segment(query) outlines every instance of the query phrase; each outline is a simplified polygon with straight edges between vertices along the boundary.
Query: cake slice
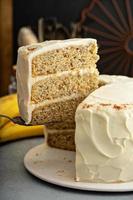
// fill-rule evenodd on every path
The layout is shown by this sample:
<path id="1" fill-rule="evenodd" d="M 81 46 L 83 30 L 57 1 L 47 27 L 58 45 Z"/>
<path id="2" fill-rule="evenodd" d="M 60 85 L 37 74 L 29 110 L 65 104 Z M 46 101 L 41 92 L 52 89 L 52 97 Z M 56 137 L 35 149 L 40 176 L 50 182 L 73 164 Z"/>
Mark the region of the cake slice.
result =
<path id="1" fill-rule="evenodd" d="M 63 121 L 67 120 L 74 121 L 75 112 L 78 105 L 84 98 L 98 87 L 98 71 L 96 67 L 96 63 L 100 57 L 97 54 L 97 43 L 95 39 L 68 39 L 70 40 L 52 41 L 47 41 L 42 43 L 26 46 L 19 48 L 18 52 L 17 67 L 17 88 L 18 100 L 19 108 L 21 116 L 26 123 L 39 124 L 43 124 L 48 122 Z"/>
<path id="2" fill-rule="evenodd" d="M 76 131 L 75 135 L 76 153 L 76 181 L 101 182 L 111 183 L 118 182 L 124 182 L 133 180 L 133 115 L 133 81 L 121 81 L 119 82 L 115 82 L 101 87 L 89 95 L 78 107 L 76 113 Z"/>

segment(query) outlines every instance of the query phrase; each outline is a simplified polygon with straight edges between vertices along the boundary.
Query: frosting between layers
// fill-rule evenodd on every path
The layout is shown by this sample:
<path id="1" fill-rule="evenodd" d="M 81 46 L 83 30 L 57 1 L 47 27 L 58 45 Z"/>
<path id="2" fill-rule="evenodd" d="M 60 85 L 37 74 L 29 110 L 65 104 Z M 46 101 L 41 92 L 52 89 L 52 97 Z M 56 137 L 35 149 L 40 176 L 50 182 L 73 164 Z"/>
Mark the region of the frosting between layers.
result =
<path id="1" fill-rule="evenodd" d="M 73 94 L 69 96 L 65 96 L 61 98 L 57 98 L 52 100 L 45 100 L 37 104 L 30 104 L 30 106 L 28 112 L 30 113 L 27 113 L 31 115 L 30 116 L 28 115 L 29 122 L 26 123 L 30 123 L 32 115 L 33 110 L 34 110 L 42 106 L 46 106 L 51 104 L 60 102 L 64 102 L 68 100 L 80 98 L 83 96 L 80 95 Z"/>
<path id="2" fill-rule="evenodd" d="M 27 124 L 31 122 L 32 114 L 33 109 L 37 106 L 34 105 L 32 107 L 31 102 L 31 88 L 35 79 L 32 78 L 32 71 L 31 73 L 32 65 L 32 61 L 33 57 L 45 52 L 51 51 L 57 49 L 66 48 L 64 47 L 72 46 L 87 45 L 91 43 L 95 44 L 97 43 L 95 39 L 80 39 L 76 38 L 78 39 L 73 39 L 53 41 L 47 41 L 42 43 L 30 45 L 22 47 L 20 47 L 18 51 L 17 68 L 16 72 L 17 82 L 17 88 L 18 100 L 19 108 L 21 116 L 23 119 Z"/>
<path id="3" fill-rule="evenodd" d="M 55 77 L 65 76 L 74 75 L 78 74 L 82 76 L 83 75 L 88 74 L 90 75 L 94 73 L 98 74 L 98 72 L 96 68 L 94 68 L 94 66 L 97 66 L 95 65 L 94 64 L 93 68 L 86 69 L 88 68 L 77 70 L 67 71 L 59 72 L 55 74 L 44 75 L 40 75 L 35 77 L 32 77 L 32 85 L 37 82 L 45 79 L 54 77 L 57 76 Z"/>
<path id="4" fill-rule="evenodd" d="M 65 96 L 61 97 L 53 99 L 54 100 L 49 99 L 51 100 L 45 100 L 36 104 L 34 104 L 30 102 L 29 101 L 28 113 L 23 110 L 24 108 L 25 107 L 20 107 L 20 109 L 22 108 L 22 116 L 27 117 L 28 117 L 28 121 L 26 121 L 27 124 L 30 123 L 32 116 L 32 114 L 33 110 L 34 110 L 42 106 L 50 105 L 51 104 L 55 103 L 62 102 L 73 99 L 81 98 L 83 96 L 76 94 L 71 94 L 73 95 Z M 21 100 L 20 97 L 19 99 Z M 26 116 L 27 113 L 28 115 Z M 21 103 L 20 101 L 19 103 Z M 23 102 L 22 103 L 23 105 Z"/>
<path id="5" fill-rule="evenodd" d="M 129 81 L 130 82 L 120 82 L 109 84 L 98 89 L 89 95 L 79 106 L 76 112 L 76 132 L 75 136 L 76 150 L 76 177 L 77 181 L 104 182 L 121 182 L 129 181 L 133 180 L 133 122 L 133 82 Z"/>

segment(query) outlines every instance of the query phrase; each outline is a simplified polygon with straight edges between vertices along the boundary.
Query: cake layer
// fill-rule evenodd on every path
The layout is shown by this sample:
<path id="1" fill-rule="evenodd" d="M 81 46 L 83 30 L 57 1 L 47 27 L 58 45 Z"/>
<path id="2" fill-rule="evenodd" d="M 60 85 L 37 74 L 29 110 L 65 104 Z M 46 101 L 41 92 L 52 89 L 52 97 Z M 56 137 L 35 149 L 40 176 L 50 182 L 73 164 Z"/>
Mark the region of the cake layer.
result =
<path id="1" fill-rule="evenodd" d="M 103 86 L 96 90 L 87 97 L 78 107 L 76 114 L 76 131 L 75 135 L 76 151 L 76 177 L 77 181 L 102 182 L 110 183 L 132 181 L 133 179 L 133 170 L 132 172 L 133 164 L 133 105 L 133 81 L 119 81 L 114 83 Z"/>
<path id="2" fill-rule="evenodd" d="M 76 109 L 79 104 L 85 97 L 85 96 L 78 97 L 74 96 L 76 97 L 64 99 L 60 99 L 60 101 L 54 102 L 51 103 L 51 102 L 48 103 L 43 105 L 36 108 L 32 111 L 32 118 L 31 123 L 35 125 L 36 124 L 42 124 L 42 125 L 48 122 L 61 122 L 68 121 L 68 120 L 72 122 L 72 123 L 74 122 L 74 118 Z"/>
<path id="3" fill-rule="evenodd" d="M 46 131 L 44 130 L 45 139 L 45 143 L 49 146 L 56 148 L 64 149 L 69 150 L 75 150 L 74 134 L 75 130 L 75 123 L 73 123 L 70 121 L 63 121 L 65 122 L 55 123 L 47 125 L 46 130 Z"/>
<path id="4" fill-rule="evenodd" d="M 58 130 L 71 129 L 75 129 L 75 125 L 74 121 L 73 123 L 70 121 L 65 121 L 65 122 L 51 123 L 48 125 L 47 126 L 48 130 Z"/>
<path id="5" fill-rule="evenodd" d="M 58 148 L 70 150 L 75 150 L 75 146 L 74 145 L 72 149 L 71 143 L 72 144 L 74 144 L 75 138 L 75 134 L 70 134 L 70 129 L 73 129 L 74 132 L 75 128 L 75 123 L 72 123 L 70 121 L 58 123 L 49 124 L 47 127 L 47 133 L 49 133 L 50 137 L 50 139 L 45 142 L 49 143 L 48 145 L 54 147 L 54 148 Z M 124 76 L 120 76 L 104 75 L 100 75 L 100 81 L 104 81 L 104 85 L 112 82 L 113 83 L 117 81 L 118 82 L 123 82 L 133 80 L 132 78 L 129 78 Z M 95 109 L 100 109 L 98 108 L 99 106 L 102 110 L 104 105 L 104 109 L 109 109 L 107 108 L 111 107 L 111 104 L 103 104 L 101 105 L 96 105 Z M 71 135 L 70 140 L 69 144 L 67 140 L 68 135 Z M 119 106 L 113 105 L 118 109 L 119 109 Z M 46 139 L 48 134 L 45 134 L 46 137 Z M 68 145 L 64 147 L 65 144 L 67 144 Z M 89 105 L 85 105 L 83 107 L 87 106 Z M 56 135 L 59 134 L 58 136 Z M 44 132 L 46 133 L 46 131 Z M 121 107 L 122 109 L 122 106 Z"/>
<path id="6" fill-rule="evenodd" d="M 60 101 L 63 102 L 62 98 L 63 99 L 72 95 L 82 96 L 80 101 L 87 96 L 92 90 L 96 89 L 98 85 L 98 81 L 96 77 L 95 64 L 99 57 L 97 54 L 97 44 L 96 40 L 92 39 L 78 38 L 80 39 L 73 39 L 57 41 L 47 41 L 43 43 L 35 44 L 19 48 L 18 54 L 17 65 L 17 89 L 19 109 L 22 119 L 28 124 L 34 122 L 38 124 L 41 122 L 41 124 L 50 120 L 52 121 L 55 119 L 54 112 L 59 116 L 60 115 L 59 111 L 61 111 L 61 115 L 59 119 L 65 118 L 69 118 L 69 113 L 64 108 L 64 107 L 69 109 L 67 110 L 73 110 L 70 108 L 71 104 L 66 105 L 64 100 L 64 106 Z M 73 71 L 80 70 L 80 73 L 85 70 L 88 70 L 88 75 L 86 72 L 86 77 L 82 74 L 83 78 L 82 80 L 81 76 L 76 76 L 80 79 L 79 83 L 74 75 L 70 75 Z M 88 79 L 87 82 L 84 86 L 84 90 L 82 81 L 85 82 L 92 68 L 95 72 L 94 73 L 92 85 Z M 64 73 L 67 73 L 72 77 L 67 79 L 69 87 L 68 87 L 60 76 L 64 77 Z M 69 112 L 71 113 L 75 113 L 76 106 L 79 105 L 73 101 L 72 106 L 74 110 Z M 59 99 L 60 97 L 59 105 L 52 104 L 53 100 Z M 65 84 L 64 89 L 64 94 L 61 86 Z M 56 78 L 60 74 L 57 81 Z M 89 82 L 90 86 L 86 86 Z M 81 83 L 81 87 L 77 85 Z M 63 118 L 63 111 L 65 116 Z M 74 114 L 73 115 L 73 122 L 74 120 Z M 84 94 L 86 89 L 86 95 Z M 51 78 L 55 76 L 53 79 Z M 47 78 L 47 82 L 45 81 Z M 58 110 L 58 114 L 56 113 Z M 51 110 L 53 113 L 52 115 Z"/>
<path id="7" fill-rule="evenodd" d="M 52 50 L 43 54 L 38 55 L 33 58 L 32 63 L 32 77 L 40 75 L 54 74 L 60 72 L 74 70 L 74 69 L 89 68 L 95 64 L 99 58 L 99 57 L 97 54 L 97 48 L 96 44 L 92 43 L 93 44 L 86 44 L 86 46 L 83 46 L 82 44 L 74 46 L 65 47 L 60 49 Z"/>
<path id="8" fill-rule="evenodd" d="M 56 130 L 47 129 L 46 133 L 47 135 L 46 134 L 46 139 L 47 145 L 55 148 L 58 148 L 66 150 L 75 151 L 75 146 L 74 137 L 75 131 L 74 129 L 70 129 Z"/>
<path id="9" fill-rule="evenodd" d="M 44 99 L 46 100 L 50 100 L 61 97 L 67 96 L 71 96 L 72 94 L 81 95 L 85 95 L 97 88 L 98 82 L 98 73 L 97 69 L 92 69 L 90 70 L 86 70 L 80 71 L 82 70 L 74 71 L 73 71 L 69 73 L 66 72 L 66 73 L 54 76 L 44 78 L 44 79 L 33 84 L 31 93 L 31 97 L 32 103 L 38 103 L 44 101 Z"/>

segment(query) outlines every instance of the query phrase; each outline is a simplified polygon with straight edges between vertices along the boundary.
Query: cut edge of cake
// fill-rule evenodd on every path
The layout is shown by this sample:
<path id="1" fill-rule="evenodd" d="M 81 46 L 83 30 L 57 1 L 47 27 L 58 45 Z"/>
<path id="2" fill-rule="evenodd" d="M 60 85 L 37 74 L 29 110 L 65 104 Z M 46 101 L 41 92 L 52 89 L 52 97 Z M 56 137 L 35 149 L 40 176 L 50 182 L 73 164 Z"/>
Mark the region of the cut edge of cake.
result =
<path id="1" fill-rule="evenodd" d="M 77 98 L 85 98 L 87 95 L 98 87 L 98 72 L 95 65 L 99 57 L 97 54 L 97 43 L 95 39 L 88 39 L 84 38 L 86 39 L 72 39 L 61 41 L 47 41 L 42 43 L 30 45 L 23 47 L 19 48 L 18 52 L 17 67 L 17 74 L 16 72 L 17 80 L 17 88 L 18 100 L 19 108 L 21 116 L 27 124 L 32 122 L 33 123 L 37 124 L 36 119 L 34 121 L 32 118 L 33 111 L 40 107 L 40 110 L 44 105 L 44 104 L 48 105 L 49 102 L 51 105 L 51 101 L 58 100 L 56 99 L 52 99 L 40 102 L 37 104 L 32 102 L 31 97 L 33 83 L 34 84 L 38 82 L 38 80 L 42 80 L 46 78 L 47 77 L 45 76 L 50 77 L 53 75 L 48 72 L 47 73 L 47 74 L 41 76 L 40 74 L 36 76 L 34 74 L 33 76 L 32 68 L 34 64 L 32 61 L 36 56 L 41 55 L 44 53 L 51 52 L 58 49 L 62 49 L 71 47 L 86 46 L 91 44 L 94 48 L 95 54 L 93 59 L 93 49 L 89 49 L 92 54 L 92 58 L 94 65 L 87 66 L 87 68 L 85 64 L 85 69 L 80 68 L 75 70 L 78 72 L 79 69 L 79 74 L 83 74 L 84 72 L 93 76 L 93 74 L 94 74 L 96 78 L 94 86 L 95 87 L 91 89 L 83 96 L 81 90 L 81 95 L 77 94 L 72 94 L 70 98 L 71 99 L 73 99 L 73 96 Z M 60 74 L 66 72 L 64 71 L 59 71 Z M 57 74 L 55 72 L 53 76 Z M 69 97 L 71 95 L 68 95 L 68 99 Z M 72 70 L 69 71 L 73 71 L 73 68 Z"/>
<path id="2" fill-rule="evenodd" d="M 45 144 L 48 146 L 65 150 L 74 151 L 75 151 L 75 143 L 74 139 L 75 131 L 75 123 L 70 122 L 72 121 L 66 121 L 68 122 L 52 123 L 46 127 L 46 131 L 44 131 L 45 139 Z"/>

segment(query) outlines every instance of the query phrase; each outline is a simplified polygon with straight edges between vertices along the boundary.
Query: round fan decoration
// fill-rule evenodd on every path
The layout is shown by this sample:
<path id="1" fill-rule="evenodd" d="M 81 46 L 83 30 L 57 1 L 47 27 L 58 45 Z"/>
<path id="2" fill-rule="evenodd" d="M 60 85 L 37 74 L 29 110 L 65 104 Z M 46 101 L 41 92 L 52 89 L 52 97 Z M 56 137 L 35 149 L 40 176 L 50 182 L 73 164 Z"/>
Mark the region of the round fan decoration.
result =
<path id="1" fill-rule="evenodd" d="M 81 13 L 81 17 L 77 27 L 82 31 L 85 37 L 92 37 L 98 39 L 99 48 L 100 60 L 98 64 L 99 71 L 102 73 L 133 76 L 133 0 L 92 0 L 87 7 L 84 8 Z"/>

